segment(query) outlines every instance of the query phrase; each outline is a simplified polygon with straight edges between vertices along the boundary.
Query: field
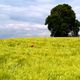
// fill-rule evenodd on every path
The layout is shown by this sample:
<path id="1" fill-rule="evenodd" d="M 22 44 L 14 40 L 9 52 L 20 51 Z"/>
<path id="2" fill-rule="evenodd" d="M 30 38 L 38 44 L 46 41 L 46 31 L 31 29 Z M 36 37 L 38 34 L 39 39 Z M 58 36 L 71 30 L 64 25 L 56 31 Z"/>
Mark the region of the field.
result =
<path id="1" fill-rule="evenodd" d="M 13 39 L 4 39 L 0 40 L 0 80 L 80 80 L 80 38 L 17 38 Z"/>

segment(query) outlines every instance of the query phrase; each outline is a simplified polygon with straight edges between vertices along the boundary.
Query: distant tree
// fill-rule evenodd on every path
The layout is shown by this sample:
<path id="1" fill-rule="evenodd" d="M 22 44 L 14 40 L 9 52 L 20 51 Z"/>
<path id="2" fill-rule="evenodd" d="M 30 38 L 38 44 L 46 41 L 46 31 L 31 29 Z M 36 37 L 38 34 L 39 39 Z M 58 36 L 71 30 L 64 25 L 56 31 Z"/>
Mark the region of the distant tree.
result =
<path id="1" fill-rule="evenodd" d="M 79 26 L 80 28 L 80 22 L 77 20 L 75 20 L 75 27 L 73 28 L 74 36 L 78 36 Z"/>
<path id="2" fill-rule="evenodd" d="M 71 7 L 72 6 L 70 6 L 67 4 L 61 4 L 63 5 L 59 5 L 53 8 L 51 11 L 50 15 L 46 18 L 45 25 L 48 25 L 48 29 L 50 30 L 51 34 L 51 36 L 58 37 L 67 37 L 69 32 L 73 31 L 74 33 L 73 37 L 74 36 L 77 36 L 78 35 L 79 27 L 77 26 L 80 26 L 80 22 L 77 20 L 76 19 L 75 13 L 74 12 Z"/>

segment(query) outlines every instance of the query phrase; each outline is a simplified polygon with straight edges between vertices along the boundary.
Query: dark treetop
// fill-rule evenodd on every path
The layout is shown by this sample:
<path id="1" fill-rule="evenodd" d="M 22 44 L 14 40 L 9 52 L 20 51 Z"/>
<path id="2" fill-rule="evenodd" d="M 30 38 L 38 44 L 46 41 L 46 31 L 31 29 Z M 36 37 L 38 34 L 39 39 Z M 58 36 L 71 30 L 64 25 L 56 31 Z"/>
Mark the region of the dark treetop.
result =
<path id="1" fill-rule="evenodd" d="M 51 36 L 58 37 L 65 37 L 69 36 L 70 31 L 71 32 L 73 33 L 71 33 L 73 37 L 74 36 L 78 36 L 78 34 L 80 23 L 77 19 L 76 21 L 76 16 L 73 10 L 72 11 L 72 7 L 67 4 L 61 4 L 63 5 L 59 5 L 55 7 L 52 9 L 50 14 L 46 19 L 45 24 L 48 25 L 48 29 L 50 30 L 51 34 Z"/>

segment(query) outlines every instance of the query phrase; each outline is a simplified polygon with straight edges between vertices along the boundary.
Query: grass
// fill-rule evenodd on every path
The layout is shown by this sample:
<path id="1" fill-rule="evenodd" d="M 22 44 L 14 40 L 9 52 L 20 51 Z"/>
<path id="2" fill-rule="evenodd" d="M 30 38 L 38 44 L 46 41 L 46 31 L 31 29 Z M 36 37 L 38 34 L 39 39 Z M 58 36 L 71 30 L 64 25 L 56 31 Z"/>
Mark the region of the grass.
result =
<path id="1" fill-rule="evenodd" d="M 13 39 L 6 39 L 0 40 L 0 80 L 80 80 L 80 38 L 17 38 Z"/>

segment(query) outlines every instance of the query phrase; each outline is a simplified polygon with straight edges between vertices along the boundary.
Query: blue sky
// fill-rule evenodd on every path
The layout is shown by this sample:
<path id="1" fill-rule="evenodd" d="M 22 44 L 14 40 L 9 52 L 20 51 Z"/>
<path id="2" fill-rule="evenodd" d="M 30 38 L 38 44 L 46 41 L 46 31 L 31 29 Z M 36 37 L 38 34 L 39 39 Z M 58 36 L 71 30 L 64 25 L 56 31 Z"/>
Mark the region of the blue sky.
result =
<path id="1" fill-rule="evenodd" d="M 44 25 L 45 19 L 47 16 L 48 15 L 49 15 L 51 9 L 55 6 L 59 4 L 66 3 L 72 6 L 72 7 L 76 14 L 76 18 L 80 20 L 80 0 L 0 0 L 0 38 L 13 37 L 23 37 L 32 36 L 30 37 L 35 36 L 49 36 L 50 34 L 50 33 L 47 28 L 48 27 Z"/>

